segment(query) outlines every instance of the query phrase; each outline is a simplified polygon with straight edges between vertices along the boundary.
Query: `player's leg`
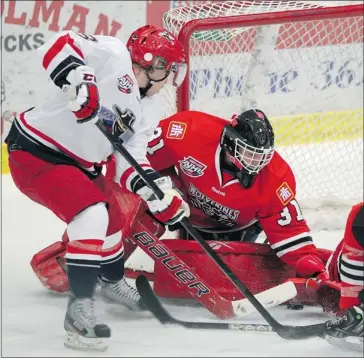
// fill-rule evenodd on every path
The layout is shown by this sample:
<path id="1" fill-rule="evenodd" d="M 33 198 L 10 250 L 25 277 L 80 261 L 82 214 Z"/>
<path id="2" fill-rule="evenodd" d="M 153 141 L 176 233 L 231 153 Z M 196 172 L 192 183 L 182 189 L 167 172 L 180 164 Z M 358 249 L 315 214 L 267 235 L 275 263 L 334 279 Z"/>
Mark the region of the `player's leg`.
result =
<path id="1" fill-rule="evenodd" d="M 340 308 L 345 309 L 346 313 L 343 317 L 335 320 L 328 321 L 326 324 L 326 335 L 329 342 L 335 345 L 347 345 L 349 340 L 357 339 L 359 350 L 363 351 L 363 321 L 364 299 L 364 209 L 363 202 L 352 207 L 347 220 L 341 253 L 338 258 L 332 265 L 337 265 L 341 287 Z"/>
<path id="2" fill-rule="evenodd" d="M 101 265 L 99 281 L 103 298 L 107 301 L 125 306 L 132 310 L 139 310 L 144 308 L 141 302 L 141 298 L 138 292 L 135 288 L 128 284 L 124 276 L 124 245 L 122 237 L 127 219 L 124 214 L 125 206 L 122 195 L 125 195 L 118 184 L 108 178 L 100 177 L 98 181 L 97 185 L 103 188 L 103 190 L 108 199 L 109 222 L 109 226 L 107 232 L 107 236 L 103 245 Z"/>
<path id="3" fill-rule="evenodd" d="M 68 333 L 67 346 L 78 349 L 106 349 L 100 338 L 110 337 L 110 330 L 108 326 L 99 322 L 94 311 L 94 293 L 98 278 L 102 256 L 102 246 L 104 241 L 109 220 L 106 206 L 107 198 L 81 170 L 70 165 L 55 165 L 44 161 L 22 150 L 17 150 L 10 153 L 9 160 L 10 171 L 16 185 L 23 193 L 36 202 L 46 207 L 62 220 L 68 224 L 67 231 L 69 240 L 65 257 L 67 266 L 67 273 L 70 289 L 70 296 L 64 324 L 65 329 Z"/>

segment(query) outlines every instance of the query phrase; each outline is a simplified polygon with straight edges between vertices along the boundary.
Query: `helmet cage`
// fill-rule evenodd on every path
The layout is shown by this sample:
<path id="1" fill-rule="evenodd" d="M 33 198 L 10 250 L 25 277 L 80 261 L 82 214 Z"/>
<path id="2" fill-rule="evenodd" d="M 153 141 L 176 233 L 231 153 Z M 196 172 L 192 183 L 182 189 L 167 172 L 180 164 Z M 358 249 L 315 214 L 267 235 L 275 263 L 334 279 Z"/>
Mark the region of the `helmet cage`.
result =
<path id="1" fill-rule="evenodd" d="M 241 136 L 231 125 L 227 125 L 224 129 L 221 141 L 221 145 L 226 151 L 231 162 L 239 169 L 251 175 L 257 175 L 272 159 L 275 151 L 273 146 L 266 148 L 259 148 L 248 144 L 246 139 Z"/>

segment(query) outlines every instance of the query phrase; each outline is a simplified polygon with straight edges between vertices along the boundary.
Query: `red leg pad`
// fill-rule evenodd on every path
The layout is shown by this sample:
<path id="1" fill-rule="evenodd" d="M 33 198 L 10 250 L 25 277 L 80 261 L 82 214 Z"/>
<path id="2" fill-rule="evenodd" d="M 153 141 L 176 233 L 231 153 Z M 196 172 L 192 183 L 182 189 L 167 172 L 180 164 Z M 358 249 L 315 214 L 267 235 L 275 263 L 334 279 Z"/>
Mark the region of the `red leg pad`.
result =
<path id="1" fill-rule="evenodd" d="M 65 266 L 64 257 L 66 250 L 66 246 L 64 242 L 59 241 L 47 247 L 42 250 L 33 256 L 31 262 L 31 266 L 33 270 L 43 285 L 47 288 L 53 291 L 60 292 L 65 292 L 69 290 L 67 274 L 66 273 L 60 264 L 59 261 Z"/>

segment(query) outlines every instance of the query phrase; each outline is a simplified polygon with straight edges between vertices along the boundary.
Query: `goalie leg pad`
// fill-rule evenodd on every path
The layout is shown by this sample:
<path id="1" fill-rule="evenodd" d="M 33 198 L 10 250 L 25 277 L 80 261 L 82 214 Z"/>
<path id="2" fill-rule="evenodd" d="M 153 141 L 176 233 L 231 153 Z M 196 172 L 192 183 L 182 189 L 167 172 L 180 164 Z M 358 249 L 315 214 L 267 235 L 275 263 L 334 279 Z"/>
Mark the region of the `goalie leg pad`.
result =
<path id="1" fill-rule="evenodd" d="M 64 257 L 66 252 L 66 246 L 64 242 L 59 241 L 47 247 L 42 250 L 33 256 L 30 264 L 33 270 L 43 285 L 50 290 L 62 293 L 67 292 L 69 288 L 67 275 L 65 271 L 61 264 L 65 265 Z"/>

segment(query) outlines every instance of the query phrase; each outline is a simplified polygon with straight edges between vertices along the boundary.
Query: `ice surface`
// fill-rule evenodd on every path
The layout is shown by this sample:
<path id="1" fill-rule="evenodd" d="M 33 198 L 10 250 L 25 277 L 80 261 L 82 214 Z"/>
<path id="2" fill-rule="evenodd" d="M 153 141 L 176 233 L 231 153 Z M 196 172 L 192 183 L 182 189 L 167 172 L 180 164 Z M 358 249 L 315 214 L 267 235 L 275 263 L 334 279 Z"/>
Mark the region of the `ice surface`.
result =
<path id="1" fill-rule="evenodd" d="M 251 333 L 227 331 L 188 330 L 182 328 L 161 326 L 149 313 L 135 313 L 99 302 L 97 307 L 101 318 L 112 327 L 112 335 L 108 351 L 104 353 L 89 353 L 73 351 L 63 347 L 64 332 L 63 325 L 67 296 L 54 294 L 43 288 L 33 273 L 29 263 L 34 253 L 59 239 L 64 231 L 65 225 L 44 208 L 34 203 L 20 194 L 9 176 L 2 176 L 2 356 L 11 357 L 155 357 L 319 357 L 361 357 L 357 352 L 335 348 L 318 338 L 302 341 L 285 341 L 273 333 Z M 325 321 L 328 317 L 319 310 L 306 308 L 302 311 L 288 311 L 281 306 L 271 312 L 282 323 L 300 324 Z M 318 247 L 334 248 L 342 236 L 344 226 L 334 230 L 314 230 L 313 235 Z M 179 307 L 167 306 L 175 316 L 184 319 L 213 319 L 207 310 L 196 307 Z M 257 316 L 252 316 L 249 322 L 264 322 Z M 315 213 L 310 220 L 320 221 Z M 347 212 L 343 211 L 342 215 L 344 223 Z M 328 215 L 319 212 L 327 220 Z"/>

